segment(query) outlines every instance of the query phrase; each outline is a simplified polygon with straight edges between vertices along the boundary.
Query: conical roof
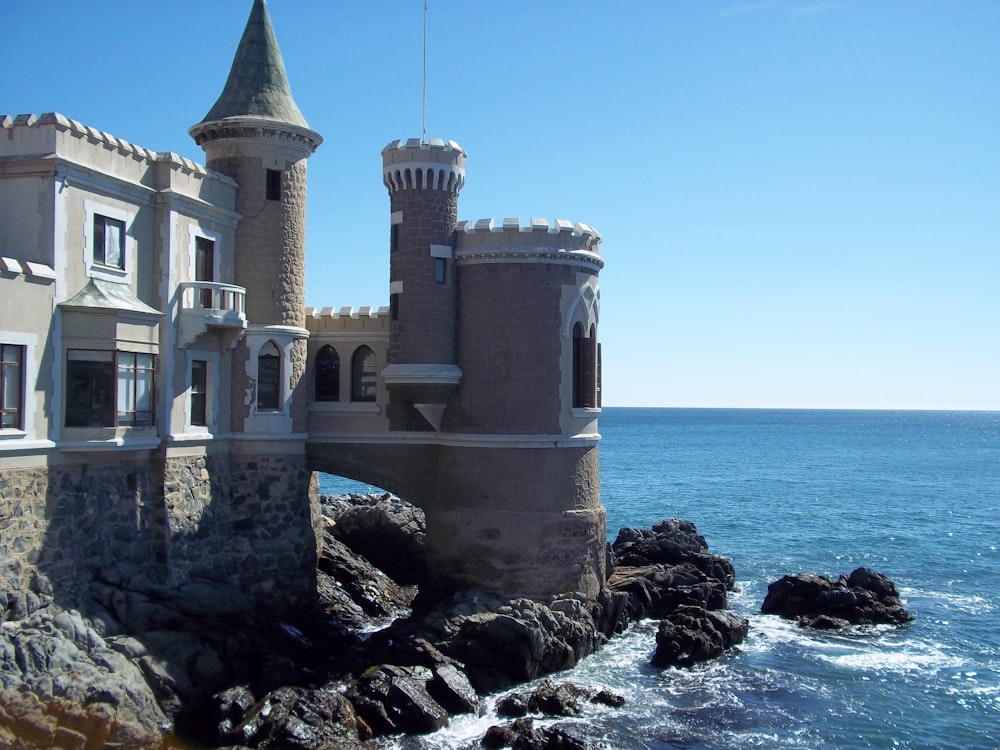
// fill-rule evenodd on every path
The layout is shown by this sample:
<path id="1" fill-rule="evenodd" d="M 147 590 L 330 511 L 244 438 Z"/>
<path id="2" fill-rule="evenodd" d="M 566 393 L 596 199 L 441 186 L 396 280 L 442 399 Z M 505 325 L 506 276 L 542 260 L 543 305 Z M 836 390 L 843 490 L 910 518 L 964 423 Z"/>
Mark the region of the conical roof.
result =
<path id="1" fill-rule="evenodd" d="M 249 117 L 273 120 L 305 128 L 309 127 L 292 96 L 281 55 L 268 12 L 265 0 L 254 0 L 250 15 L 237 50 L 226 84 L 219 98 L 202 121 L 206 123 L 237 117 Z"/>

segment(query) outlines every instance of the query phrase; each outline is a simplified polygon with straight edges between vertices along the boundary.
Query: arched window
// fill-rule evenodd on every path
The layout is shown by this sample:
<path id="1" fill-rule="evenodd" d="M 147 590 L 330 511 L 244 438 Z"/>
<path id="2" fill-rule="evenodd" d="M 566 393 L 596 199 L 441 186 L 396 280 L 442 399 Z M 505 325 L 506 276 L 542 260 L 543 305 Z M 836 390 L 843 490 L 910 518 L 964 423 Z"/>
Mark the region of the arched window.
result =
<path id="1" fill-rule="evenodd" d="M 582 323 L 578 322 L 573 327 L 573 408 L 594 408 L 597 404 L 597 355 L 596 328 L 591 326 L 589 337 L 585 337 Z"/>
<path id="2" fill-rule="evenodd" d="M 315 401 L 339 401 L 340 385 L 340 359 L 336 350 L 331 345 L 325 345 L 318 351 L 315 362 Z"/>
<path id="3" fill-rule="evenodd" d="M 376 382 L 377 378 L 375 354 L 371 348 L 363 345 L 357 348 L 352 356 L 352 363 L 351 400 L 358 402 L 374 402 L 376 398 Z"/>
<path id="4" fill-rule="evenodd" d="M 281 357 L 280 350 L 272 341 L 268 341 L 261 348 L 258 354 L 257 367 L 257 407 L 259 411 L 280 409 L 280 389 Z"/>

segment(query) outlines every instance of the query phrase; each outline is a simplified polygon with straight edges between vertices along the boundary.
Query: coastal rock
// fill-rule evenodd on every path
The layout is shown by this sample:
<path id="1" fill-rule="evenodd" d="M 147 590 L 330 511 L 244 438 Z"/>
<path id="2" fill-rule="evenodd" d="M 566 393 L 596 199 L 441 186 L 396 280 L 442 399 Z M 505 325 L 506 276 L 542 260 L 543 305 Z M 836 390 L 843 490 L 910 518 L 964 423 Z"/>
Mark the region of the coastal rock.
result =
<path id="1" fill-rule="evenodd" d="M 107 744 L 126 741 L 138 746 L 159 740 L 162 731 L 170 726 L 170 721 L 160 708 L 141 671 L 132 660 L 112 648 L 79 612 L 46 606 L 17 621 L 8 621 L 0 631 L 0 745 L 7 747 L 40 747 L 71 746 L 74 742 L 58 739 L 73 732 L 107 738 Z"/>
<path id="2" fill-rule="evenodd" d="M 821 575 L 806 573 L 787 575 L 770 585 L 760 611 L 765 614 L 775 614 L 798 621 L 800 625 L 827 629 L 838 627 L 843 623 L 854 625 L 871 625 L 882 624 L 901 625 L 913 620 L 913 615 L 902 606 L 894 583 L 883 574 L 861 567 L 847 575 L 842 575 L 836 580 Z"/>
<path id="3" fill-rule="evenodd" d="M 421 667 L 401 667 L 393 665 L 380 665 L 370 669 L 362 675 L 352 696 L 355 708 L 361 718 L 378 734 L 398 733 L 423 734 L 441 729 L 448 724 L 448 711 L 430 695 L 429 685 L 434 679 L 433 673 L 428 669 Z"/>
<path id="4" fill-rule="evenodd" d="M 611 592 L 627 596 L 626 612 L 629 620 L 638 620 L 648 618 L 661 618 L 683 605 L 693 605 L 708 609 L 724 609 L 727 603 L 726 585 L 721 581 L 713 578 L 691 563 L 683 563 L 675 565 L 650 565 L 638 568 L 625 566 L 618 567 L 609 579 L 608 587 Z"/>
<path id="5" fill-rule="evenodd" d="M 365 558 L 395 581 L 404 585 L 418 585 L 423 582 L 426 572 L 426 555 L 425 551 L 426 521 L 422 510 L 388 493 L 378 495 L 322 496 L 321 501 L 323 511 L 334 523 L 332 534 L 353 551 Z"/>
<path id="6" fill-rule="evenodd" d="M 398 615 L 409 607 L 413 598 L 413 590 L 401 587 L 380 569 L 372 564 L 355 550 L 351 549 L 336 537 L 331 526 L 324 533 L 322 551 L 318 561 L 318 573 L 330 578 L 321 582 L 326 608 L 335 614 L 346 624 L 358 628 L 370 625 L 376 620 Z"/>
<path id="7" fill-rule="evenodd" d="M 693 523 L 677 519 L 668 519 L 657 522 L 648 531 L 622 527 L 612 547 L 613 556 L 617 566 L 646 567 L 654 565 L 669 565 L 688 564 L 700 570 L 709 578 L 720 581 L 728 591 L 735 587 L 735 571 L 729 559 L 709 553 L 706 539 L 699 534 Z"/>
<path id="8" fill-rule="evenodd" d="M 228 718 L 219 723 L 219 740 L 232 745 L 283 748 L 290 750 L 349 750 L 362 747 L 358 733 L 358 725 L 353 706 L 334 686 L 319 689 L 311 689 L 296 687 L 283 687 L 269 693 L 259 702 L 255 704 L 235 723 Z M 230 713 L 245 695 L 236 695 L 236 703 L 231 702 L 223 708 Z M 220 700 L 226 704 L 228 696 Z"/>
<path id="9" fill-rule="evenodd" d="M 456 634 L 439 645 L 442 651 L 463 664 L 472 685 L 480 692 L 491 692 L 575 665 L 581 659 L 595 650 L 607 640 L 595 627 L 589 610 L 581 601 L 574 599 L 555 600 L 548 605 L 525 599 L 516 599 L 494 611 L 460 618 Z"/>
<path id="10" fill-rule="evenodd" d="M 710 611 L 697 606 L 681 605 L 660 622 L 656 636 L 656 649 L 650 663 L 659 668 L 675 666 L 690 667 L 697 663 L 718 657 L 745 639 L 748 633 L 748 620 L 729 612 Z"/>
<path id="11" fill-rule="evenodd" d="M 481 742 L 482 747 L 489 749 L 512 747 L 518 750 L 586 750 L 591 747 L 583 736 L 579 736 L 577 728 L 554 725 L 538 729 L 534 728 L 534 720 L 530 717 L 523 717 L 506 726 L 493 726 L 488 729 Z"/>

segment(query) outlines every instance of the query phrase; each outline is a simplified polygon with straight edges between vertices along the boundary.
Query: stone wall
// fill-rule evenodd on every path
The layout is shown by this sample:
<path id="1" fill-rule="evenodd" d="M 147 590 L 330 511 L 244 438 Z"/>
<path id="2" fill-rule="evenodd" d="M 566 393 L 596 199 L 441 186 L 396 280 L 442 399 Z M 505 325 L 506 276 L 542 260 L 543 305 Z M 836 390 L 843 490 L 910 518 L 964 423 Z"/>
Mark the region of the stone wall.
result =
<path id="1" fill-rule="evenodd" d="M 0 619 L 21 616 L 31 609 L 39 594 L 51 594 L 60 605 L 87 610 L 90 583 L 98 578 L 140 588 L 147 585 L 174 587 L 192 581 L 225 584 L 279 605 L 304 601 L 315 592 L 317 488 L 313 474 L 306 468 L 304 456 L 230 456 L 222 454 L 121 461 L 109 459 L 79 464 L 0 471 Z"/>
<path id="2" fill-rule="evenodd" d="M 0 604 L 7 617 L 19 616 L 18 609 L 29 603 L 33 594 L 50 593 L 64 606 L 78 607 L 86 600 L 89 581 L 113 567 L 132 573 L 158 579 L 165 556 L 165 525 L 156 464 L 148 460 L 135 462 L 107 461 L 65 466 L 0 471 L 0 584 L 7 601 Z"/>

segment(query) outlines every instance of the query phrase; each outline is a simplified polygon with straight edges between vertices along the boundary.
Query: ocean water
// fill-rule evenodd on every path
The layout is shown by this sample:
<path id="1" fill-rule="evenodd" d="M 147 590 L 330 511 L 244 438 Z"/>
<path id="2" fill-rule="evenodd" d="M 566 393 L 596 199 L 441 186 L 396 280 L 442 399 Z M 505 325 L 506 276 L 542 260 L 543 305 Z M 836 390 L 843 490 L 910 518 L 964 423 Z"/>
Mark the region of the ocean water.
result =
<path id="1" fill-rule="evenodd" d="M 714 552 L 729 557 L 736 566 L 739 591 L 730 596 L 730 607 L 750 619 L 750 636 L 737 653 L 693 670 L 657 670 L 647 664 L 655 646 L 655 623 L 640 623 L 573 669 L 552 677 L 622 693 L 628 702 L 622 709 L 590 708 L 572 723 L 596 746 L 619 749 L 866 748 L 999 748 L 1000 736 L 1000 412 L 917 412 L 605 408 L 600 418 L 602 489 L 611 540 L 622 526 L 646 528 L 662 518 L 679 517 L 694 522 Z M 907 627 L 856 635 L 812 633 L 758 611 L 770 581 L 801 570 L 835 576 L 863 565 L 888 574 L 917 619 Z M 488 699 L 482 716 L 457 717 L 446 730 L 421 738 L 395 738 L 382 746 L 404 748 L 472 748 L 496 719 Z M 343 491 L 344 486 L 324 477 L 323 491 Z"/>

